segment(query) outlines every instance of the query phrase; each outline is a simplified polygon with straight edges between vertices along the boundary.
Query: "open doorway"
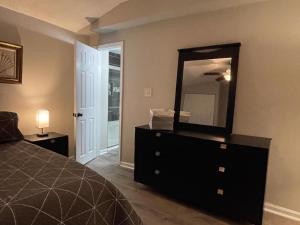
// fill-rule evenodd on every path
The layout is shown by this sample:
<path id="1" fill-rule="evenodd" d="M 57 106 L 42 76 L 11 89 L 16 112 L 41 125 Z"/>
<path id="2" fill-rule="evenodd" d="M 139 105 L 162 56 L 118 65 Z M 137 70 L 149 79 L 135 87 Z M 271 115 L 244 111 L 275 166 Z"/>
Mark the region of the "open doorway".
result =
<path id="1" fill-rule="evenodd" d="M 101 45 L 98 49 L 100 53 L 101 69 L 101 84 L 102 88 L 101 97 L 101 101 L 100 105 L 103 107 L 101 111 L 101 119 L 100 124 L 102 132 L 101 132 L 101 144 L 100 151 L 97 155 L 102 158 L 113 163 L 120 163 L 121 130 L 121 116 L 122 106 L 121 102 L 122 92 L 122 55 L 123 43 L 112 43 L 114 44 Z"/>
<path id="2" fill-rule="evenodd" d="M 99 46 L 98 48 L 93 48 L 77 41 L 75 49 L 76 51 L 76 103 L 75 109 L 77 111 L 73 114 L 76 119 L 75 125 L 76 129 L 76 160 L 81 163 L 84 164 L 96 158 L 105 158 L 113 164 L 120 164 L 121 146 L 121 134 L 122 128 L 121 124 L 122 106 L 122 75 L 123 42 Z"/>

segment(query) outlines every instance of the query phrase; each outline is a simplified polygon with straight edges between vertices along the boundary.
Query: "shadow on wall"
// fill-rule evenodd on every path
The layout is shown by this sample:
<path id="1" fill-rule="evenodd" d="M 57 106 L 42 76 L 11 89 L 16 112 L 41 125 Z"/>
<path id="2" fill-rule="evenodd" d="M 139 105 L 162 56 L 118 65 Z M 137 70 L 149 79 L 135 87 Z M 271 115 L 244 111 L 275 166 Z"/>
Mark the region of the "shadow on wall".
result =
<path id="1" fill-rule="evenodd" d="M 1 32 L 0 35 L 0 41 L 2 41 L 10 43 L 17 44 L 21 45 L 21 40 L 19 32 L 16 26 L 6 23 L 0 22 L 0 30 L 6 32 Z"/>

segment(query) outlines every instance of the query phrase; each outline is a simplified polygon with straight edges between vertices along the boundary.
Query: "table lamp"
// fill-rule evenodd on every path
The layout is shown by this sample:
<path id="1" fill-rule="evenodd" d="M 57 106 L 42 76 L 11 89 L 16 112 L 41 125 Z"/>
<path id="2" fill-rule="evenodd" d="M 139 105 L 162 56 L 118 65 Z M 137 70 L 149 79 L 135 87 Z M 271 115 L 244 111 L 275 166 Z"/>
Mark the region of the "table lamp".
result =
<path id="1" fill-rule="evenodd" d="M 39 137 L 43 137 L 48 136 L 48 133 L 46 132 L 44 132 L 44 128 L 48 128 L 49 126 L 49 111 L 45 109 L 41 109 L 37 111 L 36 116 L 36 127 L 40 129 L 41 129 L 41 133 L 38 133 L 37 136 Z"/>

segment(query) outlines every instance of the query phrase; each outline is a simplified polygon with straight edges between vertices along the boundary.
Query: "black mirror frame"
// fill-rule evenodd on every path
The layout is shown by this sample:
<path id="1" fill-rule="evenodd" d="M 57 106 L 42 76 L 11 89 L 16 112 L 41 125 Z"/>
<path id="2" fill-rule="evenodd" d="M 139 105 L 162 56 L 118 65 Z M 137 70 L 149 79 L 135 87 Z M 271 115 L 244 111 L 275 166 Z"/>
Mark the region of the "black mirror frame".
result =
<path id="1" fill-rule="evenodd" d="M 235 102 L 236 89 L 238 69 L 239 51 L 241 43 L 234 43 L 230 44 L 226 44 L 203 47 L 183 49 L 178 49 L 179 55 L 178 64 L 177 79 L 175 101 L 174 130 L 188 130 L 218 134 L 224 134 L 224 135 L 232 133 L 233 121 Z M 226 126 L 224 127 L 211 126 L 196 124 L 188 123 L 184 123 L 179 121 L 179 117 L 181 102 L 182 85 L 183 77 L 184 61 L 197 60 L 213 59 L 214 58 L 232 58 L 231 67 L 231 80 L 229 88 L 227 111 Z"/>

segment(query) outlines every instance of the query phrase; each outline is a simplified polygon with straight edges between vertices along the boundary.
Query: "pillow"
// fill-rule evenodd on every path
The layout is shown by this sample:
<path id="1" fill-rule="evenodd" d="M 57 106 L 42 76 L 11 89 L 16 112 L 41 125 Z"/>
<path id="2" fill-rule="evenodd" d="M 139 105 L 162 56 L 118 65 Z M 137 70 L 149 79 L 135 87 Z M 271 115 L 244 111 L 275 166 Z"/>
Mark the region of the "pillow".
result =
<path id="1" fill-rule="evenodd" d="M 16 113 L 12 112 L 8 112 L 0 111 L 0 143 L 22 140 L 24 138 L 22 134 L 18 128 L 18 116 Z"/>

